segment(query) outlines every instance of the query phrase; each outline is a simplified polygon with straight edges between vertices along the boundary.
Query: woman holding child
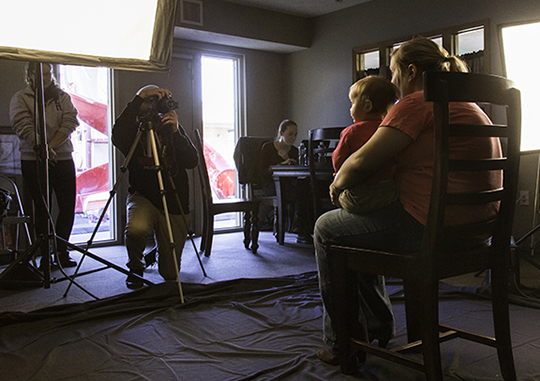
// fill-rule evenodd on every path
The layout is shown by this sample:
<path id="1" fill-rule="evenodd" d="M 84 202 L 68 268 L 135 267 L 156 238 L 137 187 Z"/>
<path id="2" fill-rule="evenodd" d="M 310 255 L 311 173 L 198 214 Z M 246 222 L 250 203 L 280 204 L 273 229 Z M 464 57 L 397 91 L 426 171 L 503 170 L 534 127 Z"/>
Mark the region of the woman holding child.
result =
<path id="1" fill-rule="evenodd" d="M 365 182 L 388 163 L 395 159 L 395 180 L 399 200 L 381 208 L 357 214 L 341 209 L 331 211 L 321 216 L 316 223 L 314 237 L 321 293 L 325 309 L 324 320 L 324 341 L 329 346 L 318 351 L 317 355 L 323 361 L 336 366 L 339 362 L 335 351 L 336 331 L 332 321 L 334 311 L 326 245 L 331 242 L 378 250 L 389 250 L 404 253 L 413 253 L 419 251 L 427 218 L 432 178 L 433 142 L 433 108 L 431 102 L 424 102 L 422 72 L 430 70 L 468 72 L 464 62 L 448 53 L 431 40 L 423 38 L 416 38 L 402 45 L 396 50 L 391 59 L 392 81 L 401 91 L 401 100 L 393 106 L 371 138 L 344 162 L 336 176 L 330 192 L 333 200 L 337 200 L 342 192 Z M 366 342 L 377 340 L 384 347 L 394 335 L 394 321 L 391 304 L 386 291 L 383 277 L 360 273 L 358 293 L 360 309 L 358 319 Z M 486 158 L 501 157 L 500 143 L 497 139 L 485 138 L 480 145 L 478 141 L 461 141 L 459 148 L 451 144 L 450 151 L 458 154 L 461 149 L 468 152 L 474 151 Z M 491 124 L 490 120 L 477 105 L 468 103 L 453 103 L 450 108 L 451 118 L 460 118 L 464 123 L 481 124 Z M 495 214 L 498 210 L 483 207 L 479 209 L 456 210 L 447 214 L 450 221 L 472 222 L 487 219 Z M 475 178 L 463 174 L 450 185 L 465 191 L 469 188 L 501 183 L 500 174 L 487 178 Z"/>

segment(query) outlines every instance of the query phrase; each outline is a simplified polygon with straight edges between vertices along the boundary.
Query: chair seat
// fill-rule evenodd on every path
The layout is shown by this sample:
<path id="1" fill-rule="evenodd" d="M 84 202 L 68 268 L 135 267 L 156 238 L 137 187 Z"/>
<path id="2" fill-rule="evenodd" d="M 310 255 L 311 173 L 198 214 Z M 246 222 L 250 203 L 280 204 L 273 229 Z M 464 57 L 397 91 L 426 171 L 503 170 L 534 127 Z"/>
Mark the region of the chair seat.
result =
<path id="1" fill-rule="evenodd" d="M 214 200 L 210 208 L 217 214 L 225 213 L 233 211 L 243 211 L 248 210 L 253 211 L 258 208 L 259 203 L 257 201 L 253 201 L 245 199 L 235 198 L 229 198 L 225 199 Z M 236 208 L 238 210 L 232 210 Z"/>
<path id="2" fill-rule="evenodd" d="M 29 216 L 25 216 L 13 217 L 8 216 L 3 218 L 2 223 L 3 225 L 18 224 L 28 223 L 30 222 L 30 218 Z"/>
<path id="3" fill-rule="evenodd" d="M 385 274 L 385 276 L 397 278 L 401 278 L 404 273 L 410 273 L 417 269 L 422 263 L 421 259 L 418 254 L 403 254 L 336 245 L 331 245 L 331 251 L 343 255 L 349 256 L 350 260 L 349 267 L 351 271 L 361 271 L 366 265 L 355 260 L 360 254 L 366 262 L 370 263 L 370 269 L 375 273 Z M 446 256 L 440 258 L 437 268 L 437 278 L 440 280 L 460 275 L 484 270 L 489 267 L 489 244 L 483 249 L 457 252 L 453 252 Z"/>

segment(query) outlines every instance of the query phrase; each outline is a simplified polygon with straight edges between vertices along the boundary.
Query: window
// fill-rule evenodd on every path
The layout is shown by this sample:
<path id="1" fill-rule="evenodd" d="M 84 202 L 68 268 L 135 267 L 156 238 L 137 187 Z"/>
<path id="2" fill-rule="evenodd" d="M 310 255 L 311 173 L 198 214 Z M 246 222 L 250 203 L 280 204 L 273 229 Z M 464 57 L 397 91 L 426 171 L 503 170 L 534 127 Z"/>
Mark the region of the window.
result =
<path id="1" fill-rule="evenodd" d="M 108 199 L 113 170 L 109 164 L 113 162 L 112 151 L 109 141 L 110 121 L 110 102 L 109 79 L 110 70 L 106 68 L 99 68 L 59 65 L 57 69 L 57 78 L 62 89 L 69 94 L 74 105 L 78 111 L 79 127 L 72 133 L 71 138 L 74 148 L 73 158 L 75 163 L 77 182 L 76 214 L 75 221 L 70 239 L 71 243 L 78 243 L 87 242 L 92 235 Z M 115 218 L 113 203 L 111 203 L 100 225 L 93 242 L 115 239 L 115 231 L 113 222 Z"/>
<path id="2" fill-rule="evenodd" d="M 477 23 L 473 25 L 466 25 L 433 32 L 425 33 L 420 35 L 426 36 L 445 48 L 451 54 L 461 56 L 466 62 L 472 72 L 489 73 L 489 63 L 488 59 L 489 55 L 484 53 L 487 49 L 487 43 L 489 40 L 487 33 L 489 26 L 487 21 Z M 353 48 L 353 55 L 355 66 L 353 69 L 353 80 L 356 81 L 368 75 L 380 75 L 391 79 L 391 74 L 389 69 L 391 53 L 409 38 L 405 38 L 362 47 Z"/>
<path id="3" fill-rule="evenodd" d="M 538 119 L 536 112 L 540 99 L 538 93 L 538 89 L 540 85 L 540 79 L 530 68 L 531 64 L 538 62 L 539 55 L 536 48 L 531 45 L 531 41 L 537 41 L 540 37 L 540 22 L 536 22 L 517 25 L 508 25 L 500 27 L 505 75 L 514 82 L 521 93 L 522 115 L 521 150 L 524 151 L 536 150 L 540 149 L 540 135 L 538 127 Z"/>
<path id="4" fill-rule="evenodd" d="M 239 190 L 236 182 L 233 155 L 236 142 L 241 133 L 242 110 L 240 106 L 242 96 L 240 78 L 241 58 L 237 57 L 210 55 L 203 55 L 201 59 L 202 71 L 202 101 L 203 117 L 204 153 L 207 165 L 214 198 L 221 199 L 236 197 Z M 215 228 L 235 228 L 240 226 L 241 222 L 239 213 L 231 213 L 215 216 Z"/>

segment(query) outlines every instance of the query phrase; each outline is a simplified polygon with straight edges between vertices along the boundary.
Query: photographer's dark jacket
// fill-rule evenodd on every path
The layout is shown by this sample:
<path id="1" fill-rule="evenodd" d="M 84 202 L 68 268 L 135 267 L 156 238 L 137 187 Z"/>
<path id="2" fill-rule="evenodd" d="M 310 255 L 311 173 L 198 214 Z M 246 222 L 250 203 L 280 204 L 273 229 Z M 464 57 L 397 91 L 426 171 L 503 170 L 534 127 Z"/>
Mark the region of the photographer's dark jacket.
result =
<path id="1" fill-rule="evenodd" d="M 165 161 L 160 156 L 160 163 L 166 166 L 167 170 L 162 172 L 163 182 L 167 191 L 167 203 L 169 214 L 180 214 L 181 212 L 174 195 L 171 191 L 172 187 L 168 178 L 167 172 L 172 176 L 184 213 L 189 213 L 189 190 L 186 169 L 194 169 L 198 163 L 198 153 L 182 126 L 178 125 L 177 128 L 171 128 L 156 126 L 156 137 L 160 139 L 160 144 L 164 147 L 165 155 Z M 129 192 L 132 193 L 136 191 L 145 197 L 160 210 L 164 210 L 156 171 L 151 168 L 154 164 L 151 150 L 149 151 L 145 133 L 143 132 L 140 140 L 128 165 L 129 175 Z M 139 123 L 138 116 L 143 100 L 140 96 L 136 96 L 126 107 L 117 119 L 113 128 L 112 139 L 113 143 L 123 154 L 127 156 L 139 130 Z"/>

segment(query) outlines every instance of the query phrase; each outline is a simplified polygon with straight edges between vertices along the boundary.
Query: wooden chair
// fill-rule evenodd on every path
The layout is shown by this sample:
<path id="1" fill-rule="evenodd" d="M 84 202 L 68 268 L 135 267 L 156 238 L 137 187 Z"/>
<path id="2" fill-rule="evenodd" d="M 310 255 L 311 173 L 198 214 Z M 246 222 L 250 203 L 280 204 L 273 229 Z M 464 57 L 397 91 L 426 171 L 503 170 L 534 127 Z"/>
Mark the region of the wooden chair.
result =
<path id="1" fill-rule="evenodd" d="M 278 215 L 279 206 L 277 196 L 268 196 L 264 194 L 262 188 L 258 183 L 257 170 L 257 161 L 263 145 L 268 142 L 271 142 L 275 139 L 271 137 L 260 137 L 247 136 L 239 138 L 235 147 L 234 155 L 234 159 L 238 177 L 238 181 L 242 186 L 244 193 L 248 199 L 259 203 L 259 206 L 263 205 L 270 206 L 274 209 L 274 214 L 273 231 L 277 241 L 280 229 L 285 229 L 285 224 L 280 225 Z"/>
<path id="2" fill-rule="evenodd" d="M 424 73 L 424 98 L 433 102 L 435 117 L 434 171 L 428 220 L 420 254 L 407 255 L 334 245 L 329 246 L 329 255 L 332 259 L 336 304 L 339 309 L 336 317 L 339 353 L 342 373 L 350 373 L 356 370 L 356 357 L 351 355 L 355 349 L 365 358 L 366 352 L 426 373 L 427 380 L 443 380 L 439 343 L 457 337 L 496 347 L 504 380 L 516 380 L 510 334 L 508 303 L 511 233 L 515 204 L 519 162 L 520 138 L 520 94 L 511 81 L 500 77 L 478 74 L 439 72 Z M 354 282 L 354 272 L 372 273 L 404 279 L 404 284 L 408 345 L 388 350 L 352 338 L 354 314 L 349 307 L 355 298 L 351 298 Z M 439 324 L 438 307 L 438 280 L 486 269 L 490 269 L 492 301 L 495 337 L 488 337 Z M 449 101 L 480 102 L 505 106 L 506 121 L 504 125 L 484 126 L 449 124 Z M 499 137 L 505 143 L 505 155 L 504 159 L 464 160 L 449 160 L 449 140 L 458 137 Z M 447 176 L 454 171 L 489 171 L 502 170 L 504 174 L 503 188 L 473 193 L 449 193 L 447 189 Z M 446 205 L 465 205 L 484 204 L 499 201 L 501 205 L 496 219 L 476 224 L 443 226 Z M 442 237 L 474 237 L 485 234 L 491 237 L 490 243 L 473 250 L 441 253 Z M 423 355 L 423 362 L 405 355 L 420 348 Z"/>
<path id="3" fill-rule="evenodd" d="M 256 253 L 258 246 L 258 237 L 259 233 L 258 226 L 258 219 L 259 203 L 256 201 L 237 198 L 229 198 L 221 200 L 213 200 L 206 162 L 204 158 L 204 153 L 203 142 L 199 130 L 195 129 L 195 146 L 199 152 L 200 161 L 198 167 L 198 171 L 201 187 L 203 206 L 203 229 L 200 248 L 201 254 L 210 257 L 214 231 L 214 216 L 225 213 L 236 212 L 244 212 L 244 245 L 246 249 L 250 249 L 250 243 L 252 252 Z"/>
<path id="4" fill-rule="evenodd" d="M 330 201 L 329 191 L 329 186 L 333 180 L 333 174 L 332 153 L 335 149 L 339 141 L 341 133 L 345 127 L 328 127 L 324 128 L 310 129 L 308 137 L 308 149 L 307 147 L 313 204 L 313 212 L 314 222 L 323 213 L 336 207 Z"/>
<path id="5" fill-rule="evenodd" d="M 2 218 L 0 223 L 2 236 L 2 250 L 8 250 L 6 243 L 7 236 L 5 226 L 16 225 L 15 238 L 15 244 L 14 246 L 16 254 L 19 250 L 20 238 L 20 226 L 23 225 L 28 245 L 32 245 L 32 241 L 29 228 L 30 216 L 25 213 L 20 193 L 18 188 L 15 182 L 7 176 L 0 174 L 0 188 L 7 190 L 10 193 L 11 199 L 10 207 L 6 217 Z"/>

